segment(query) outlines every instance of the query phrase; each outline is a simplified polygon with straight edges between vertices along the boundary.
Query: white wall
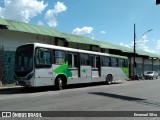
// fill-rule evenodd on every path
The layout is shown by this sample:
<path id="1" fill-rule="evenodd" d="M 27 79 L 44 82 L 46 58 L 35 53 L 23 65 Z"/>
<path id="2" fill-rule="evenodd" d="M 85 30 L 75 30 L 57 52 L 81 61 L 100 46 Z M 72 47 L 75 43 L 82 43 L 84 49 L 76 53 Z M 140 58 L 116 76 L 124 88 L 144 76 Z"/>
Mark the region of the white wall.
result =
<path id="1" fill-rule="evenodd" d="M 17 47 L 17 46 L 27 43 L 31 43 L 36 42 L 50 44 L 55 44 L 55 39 L 54 37 L 50 37 L 38 35 L 36 35 L 28 33 L 17 32 L 6 30 L 0 30 L 0 49 L 2 49 L 2 48 L 6 51 L 15 51 Z M 63 43 L 58 43 L 61 44 Z"/>
<path id="2" fill-rule="evenodd" d="M 143 62 L 143 58 L 141 57 L 135 57 L 135 62 L 138 63 L 142 63 Z M 131 60 L 131 64 L 133 64 L 133 60 L 134 58 L 132 56 Z"/>
<path id="3" fill-rule="evenodd" d="M 71 43 L 69 43 L 69 47 L 73 48 L 86 50 L 90 50 L 90 45 L 84 44 Z"/>
<path id="4" fill-rule="evenodd" d="M 152 64 L 152 59 L 144 59 L 144 64 Z"/>
<path id="5" fill-rule="evenodd" d="M 16 31 L 4 30 L 0 29 L 0 50 L 2 49 L 6 51 L 15 51 L 17 47 L 23 44 L 30 43 L 38 42 L 39 43 L 51 44 L 55 45 L 55 38 L 53 37 L 39 35 L 27 33 L 20 32 Z M 69 47 L 74 48 L 88 50 L 90 50 L 90 45 L 85 44 L 69 43 Z M 60 39 L 58 39 L 58 46 L 64 46 L 64 41 Z M 95 51 L 97 51 L 101 52 L 101 49 L 98 47 L 92 46 L 92 50 Z"/>
<path id="6" fill-rule="evenodd" d="M 101 48 L 99 47 L 92 46 L 92 51 L 101 52 Z"/>
<path id="7" fill-rule="evenodd" d="M 153 60 L 153 65 L 160 65 L 160 63 L 159 59 L 155 59 L 157 60 Z"/>

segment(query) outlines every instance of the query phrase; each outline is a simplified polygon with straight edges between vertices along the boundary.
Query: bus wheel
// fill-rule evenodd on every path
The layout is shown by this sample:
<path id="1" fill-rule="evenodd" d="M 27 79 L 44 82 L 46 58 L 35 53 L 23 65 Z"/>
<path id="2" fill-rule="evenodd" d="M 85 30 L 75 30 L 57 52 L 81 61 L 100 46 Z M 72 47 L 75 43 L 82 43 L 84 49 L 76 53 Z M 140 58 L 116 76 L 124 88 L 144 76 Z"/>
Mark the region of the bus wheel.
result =
<path id="1" fill-rule="evenodd" d="M 62 90 L 63 88 L 63 81 L 61 77 L 58 77 L 56 80 L 55 86 L 57 90 Z"/>
<path id="2" fill-rule="evenodd" d="M 110 85 L 111 84 L 113 79 L 112 76 L 113 75 L 107 75 L 106 82 L 106 84 Z"/>

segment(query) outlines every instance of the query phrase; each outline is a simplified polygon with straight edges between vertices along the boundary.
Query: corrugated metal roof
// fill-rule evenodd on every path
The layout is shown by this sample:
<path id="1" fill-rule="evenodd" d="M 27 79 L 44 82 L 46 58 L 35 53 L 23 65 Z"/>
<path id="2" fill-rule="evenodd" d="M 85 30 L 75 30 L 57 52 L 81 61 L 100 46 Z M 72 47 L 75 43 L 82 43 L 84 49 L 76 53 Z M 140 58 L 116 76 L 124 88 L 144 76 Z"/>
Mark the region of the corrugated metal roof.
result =
<path id="1" fill-rule="evenodd" d="M 64 33 L 64 37 L 67 41 L 77 43 L 87 44 L 92 45 L 98 46 L 97 42 L 96 41 L 89 38 L 77 35 L 69 34 Z"/>
<path id="2" fill-rule="evenodd" d="M 29 33 L 42 35 L 49 36 L 58 37 L 62 38 L 64 37 L 62 32 L 60 32 L 54 29 L 47 27 L 45 27 L 37 25 L 30 24 L 19 22 L 14 21 L 10 20 L 5 20 L 7 23 L 7 27 L 9 30 L 23 32 Z M 1 18 L 0 21 L 1 19 L 0 24 L 3 24 L 4 23 Z"/>
<path id="3" fill-rule="evenodd" d="M 158 55 L 153 53 L 149 53 L 149 56 L 153 58 L 159 58 L 160 60 L 160 55 Z"/>
<path id="4" fill-rule="evenodd" d="M 123 46 L 119 45 L 116 45 L 118 50 L 119 48 L 122 52 L 133 53 L 133 49 Z"/>
<path id="5" fill-rule="evenodd" d="M 105 48 L 108 49 L 106 48 L 110 49 L 121 50 L 122 52 L 126 52 L 131 53 L 133 52 L 133 50 L 124 46 L 117 45 L 106 42 L 102 41 L 97 41 L 97 43 L 101 48 Z"/>
<path id="6" fill-rule="evenodd" d="M 138 55 L 151 57 L 152 58 L 160 58 L 160 56 L 156 54 L 144 51 L 140 50 L 136 50 L 136 52 Z"/>
<path id="7" fill-rule="evenodd" d="M 7 21 L 4 19 L 0 17 L 0 25 L 8 25 Z"/>
<path id="8" fill-rule="evenodd" d="M 70 34 L 63 33 L 58 31 L 54 29 L 49 27 L 45 27 L 37 25 L 30 24 L 21 22 L 19 22 L 11 20 L 7 20 L 0 18 L 0 24 L 5 24 L 4 21 L 7 23 L 7 27 L 9 30 L 23 32 L 42 35 L 48 36 L 52 36 L 55 37 L 64 38 L 69 42 L 81 43 L 84 44 L 97 45 L 97 43 L 93 40 L 89 38 L 81 36 Z"/>
<path id="9" fill-rule="evenodd" d="M 100 41 L 96 41 L 98 45 L 102 48 L 115 49 L 117 49 L 114 45 L 106 42 Z"/>
<path id="10" fill-rule="evenodd" d="M 50 36 L 55 37 L 63 38 L 67 40 L 69 42 L 79 43 L 92 45 L 99 46 L 101 48 L 110 49 L 121 50 L 122 52 L 133 53 L 133 49 L 128 48 L 123 46 L 117 45 L 116 45 L 102 41 L 99 41 L 95 40 L 85 37 L 77 35 L 69 34 L 60 32 L 54 29 L 49 27 L 45 27 L 37 25 L 30 24 L 21 22 L 19 22 L 11 20 L 4 19 L 0 17 L 0 25 L 2 25 L 6 26 L 9 30 L 14 31 L 24 32 L 29 33 L 40 35 Z M 139 55 L 152 57 L 155 58 L 160 58 L 160 56 L 155 54 L 143 51 L 137 51 L 136 53 Z"/>

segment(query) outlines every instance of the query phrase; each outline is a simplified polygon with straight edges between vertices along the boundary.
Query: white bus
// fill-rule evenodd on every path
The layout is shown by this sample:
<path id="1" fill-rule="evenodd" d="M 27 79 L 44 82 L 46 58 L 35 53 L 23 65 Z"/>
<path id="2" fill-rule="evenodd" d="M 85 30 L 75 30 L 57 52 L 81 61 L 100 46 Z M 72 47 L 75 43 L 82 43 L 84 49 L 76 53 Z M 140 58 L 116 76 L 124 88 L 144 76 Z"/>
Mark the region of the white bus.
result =
<path id="1" fill-rule="evenodd" d="M 31 44 L 26 44 L 18 47 L 16 51 L 15 68 L 15 75 L 17 80 L 20 85 L 28 87 L 46 86 L 50 86 L 52 85 L 56 86 L 57 89 L 63 89 L 64 86 L 70 84 L 87 83 L 96 82 L 100 82 L 104 81 L 108 84 L 110 84 L 119 80 L 129 79 L 128 78 L 128 61 L 127 57 L 107 54 L 105 53 L 95 52 L 70 48 L 44 44 L 38 43 L 35 43 Z"/>

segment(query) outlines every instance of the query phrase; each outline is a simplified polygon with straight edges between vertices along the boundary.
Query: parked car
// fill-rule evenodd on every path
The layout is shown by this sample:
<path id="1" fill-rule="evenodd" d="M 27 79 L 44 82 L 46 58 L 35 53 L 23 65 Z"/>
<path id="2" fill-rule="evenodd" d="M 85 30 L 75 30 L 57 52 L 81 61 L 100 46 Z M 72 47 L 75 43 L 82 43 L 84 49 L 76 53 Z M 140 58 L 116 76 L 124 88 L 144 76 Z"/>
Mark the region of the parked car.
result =
<path id="1" fill-rule="evenodd" d="M 144 73 L 144 78 L 147 79 L 155 79 L 153 78 L 158 79 L 158 75 L 159 76 L 157 72 L 155 71 L 148 71 Z"/>

